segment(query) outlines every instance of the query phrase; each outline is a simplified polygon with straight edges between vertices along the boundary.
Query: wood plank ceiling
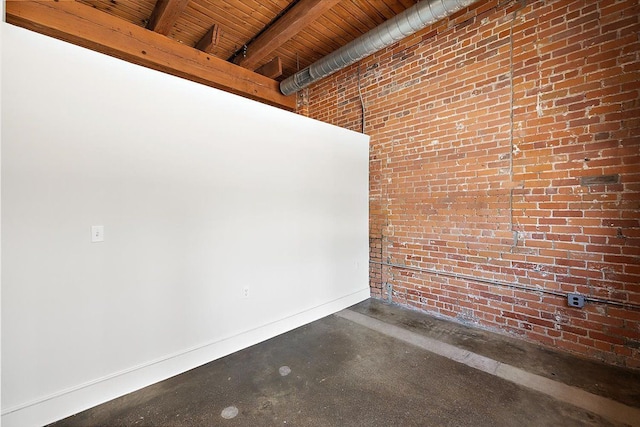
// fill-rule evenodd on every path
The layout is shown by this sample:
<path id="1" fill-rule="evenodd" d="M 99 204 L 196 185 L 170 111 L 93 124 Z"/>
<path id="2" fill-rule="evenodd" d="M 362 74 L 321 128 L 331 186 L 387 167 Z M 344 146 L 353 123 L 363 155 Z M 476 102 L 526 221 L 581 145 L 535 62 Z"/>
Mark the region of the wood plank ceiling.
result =
<path id="1" fill-rule="evenodd" d="M 218 59 L 237 64 L 251 71 L 257 70 L 268 77 L 280 81 L 335 50 L 415 4 L 418 0 L 75 0 L 80 4 L 124 21 L 123 25 L 132 25 L 154 31 L 186 47 L 197 48 Z M 83 43 L 77 42 L 77 35 L 70 37 L 61 36 L 58 28 L 48 31 L 41 30 L 49 24 L 38 22 L 27 24 L 30 18 L 14 13 L 12 4 L 22 3 L 26 0 L 7 0 L 7 21 L 91 48 L 101 42 L 94 40 Z M 246 96 L 290 109 L 295 105 L 278 99 L 275 95 L 266 100 L 255 94 L 255 90 Z M 117 53 L 116 56 L 147 66 L 150 65 Z M 228 90 L 224 85 L 210 84 Z M 242 94 L 243 89 L 230 91 Z M 41 0 L 30 3 L 47 3 Z M 159 67 L 150 67 L 170 72 Z M 99 15 L 95 21 L 102 21 Z"/>

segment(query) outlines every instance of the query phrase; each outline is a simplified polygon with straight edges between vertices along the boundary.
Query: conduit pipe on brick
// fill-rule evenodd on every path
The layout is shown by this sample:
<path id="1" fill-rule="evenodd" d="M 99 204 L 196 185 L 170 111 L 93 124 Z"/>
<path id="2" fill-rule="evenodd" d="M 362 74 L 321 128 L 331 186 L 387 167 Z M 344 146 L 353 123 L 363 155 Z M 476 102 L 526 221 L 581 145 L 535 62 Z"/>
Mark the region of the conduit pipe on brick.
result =
<path id="1" fill-rule="evenodd" d="M 429 25 L 451 15 L 456 12 L 476 2 L 478 0 L 422 0 L 410 8 L 390 19 L 339 49 L 317 61 L 306 68 L 298 72 L 281 82 L 280 89 L 284 95 L 290 95 L 321 79 L 326 77 L 378 51 L 423 29 Z"/>

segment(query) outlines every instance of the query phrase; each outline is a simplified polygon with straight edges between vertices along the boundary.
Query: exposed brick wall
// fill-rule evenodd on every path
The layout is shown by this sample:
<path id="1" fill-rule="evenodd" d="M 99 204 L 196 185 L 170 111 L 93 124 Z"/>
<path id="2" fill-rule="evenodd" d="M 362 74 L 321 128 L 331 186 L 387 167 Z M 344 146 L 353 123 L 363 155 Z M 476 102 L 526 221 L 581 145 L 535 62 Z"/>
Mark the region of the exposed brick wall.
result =
<path id="1" fill-rule="evenodd" d="M 622 365 L 640 368 L 640 10 L 639 1 L 573 1 L 483 1 L 310 87 L 303 113 L 323 121 L 360 131 L 362 119 L 358 80 L 364 101 L 366 133 L 371 135 L 370 173 L 371 294 L 433 313 L 522 336 L 529 340 Z M 567 292 L 578 292 L 591 298 L 583 309 L 567 308 Z M 627 304 L 623 306 L 598 302 L 594 299 Z"/>

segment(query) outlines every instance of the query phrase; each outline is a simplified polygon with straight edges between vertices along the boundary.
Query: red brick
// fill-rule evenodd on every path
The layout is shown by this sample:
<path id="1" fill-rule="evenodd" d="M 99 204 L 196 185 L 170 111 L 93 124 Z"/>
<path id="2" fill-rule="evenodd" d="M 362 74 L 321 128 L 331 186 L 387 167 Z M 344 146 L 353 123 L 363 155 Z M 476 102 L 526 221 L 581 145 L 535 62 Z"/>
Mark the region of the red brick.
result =
<path id="1" fill-rule="evenodd" d="M 370 259 L 377 261 L 389 261 L 533 288 L 529 291 L 370 264 L 370 283 L 373 297 L 386 298 L 385 283 L 394 284 L 394 302 L 452 318 L 469 309 L 480 324 L 497 330 L 517 334 L 542 344 L 592 357 L 602 357 L 640 368 L 640 353 L 624 345 L 638 329 L 640 310 L 590 302 L 583 310 L 566 308 L 566 297 L 540 294 L 536 289 L 557 292 L 574 292 L 640 304 L 640 152 L 640 82 L 637 1 L 601 1 L 570 0 L 558 2 L 533 1 L 527 3 L 513 26 L 513 53 L 509 41 L 512 14 L 519 3 L 482 2 L 442 23 L 438 23 L 364 60 L 363 66 L 376 68 L 361 77 L 367 132 L 371 137 L 370 188 Z M 356 64 L 311 86 L 302 114 L 359 132 L 361 128 Z M 619 176 L 615 183 L 593 183 L 588 177 Z M 513 65 L 513 81 L 508 77 Z"/>

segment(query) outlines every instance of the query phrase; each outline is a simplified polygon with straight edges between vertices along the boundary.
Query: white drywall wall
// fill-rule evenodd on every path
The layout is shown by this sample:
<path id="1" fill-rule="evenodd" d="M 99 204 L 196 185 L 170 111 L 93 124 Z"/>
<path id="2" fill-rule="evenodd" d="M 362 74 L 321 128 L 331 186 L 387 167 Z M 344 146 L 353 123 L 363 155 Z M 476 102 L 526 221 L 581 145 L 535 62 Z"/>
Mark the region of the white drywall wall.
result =
<path id="1" fill-rule="evenodd" d="M 368 298 L 368 137 L 131 64 L 2 23 L 2 411 L 4 426 L 44 424 L 273 336 Z M 90 226 L 104 225 L 105 242 L 90 243 Z"/>
<path id="2" fill-rule="evenodd" d="M 0 0 L 0 83 L 2 80 L 2 36 L 5 23 L 5 2 Z M 2 135 L 2 119 L 1 121 L 2 113 L 2 84 L 0 84 L 0 220 L 1 218 L 1 189 L 2 185 L 1 174 L 1 157 Z M 1 244 L 0 247 L 0 332 L 1 330 L 1 299 L 2 279 L 1 281 L 2 273 L 2 267 Z M 2 354 L 1 347 L 1 332 L 0 334 L 0 385 L 2 381 L 2 371 L 1 367 L 2 365 L 1 354 Z M 0 242 L 2 237 L 1 224 L 1 219 L 0 222 Z M 0 403 L 2 400 L 1 386 L 0 388 Z M 2 419 L 0 416 L 0 427 L 2 426 Z"/>

